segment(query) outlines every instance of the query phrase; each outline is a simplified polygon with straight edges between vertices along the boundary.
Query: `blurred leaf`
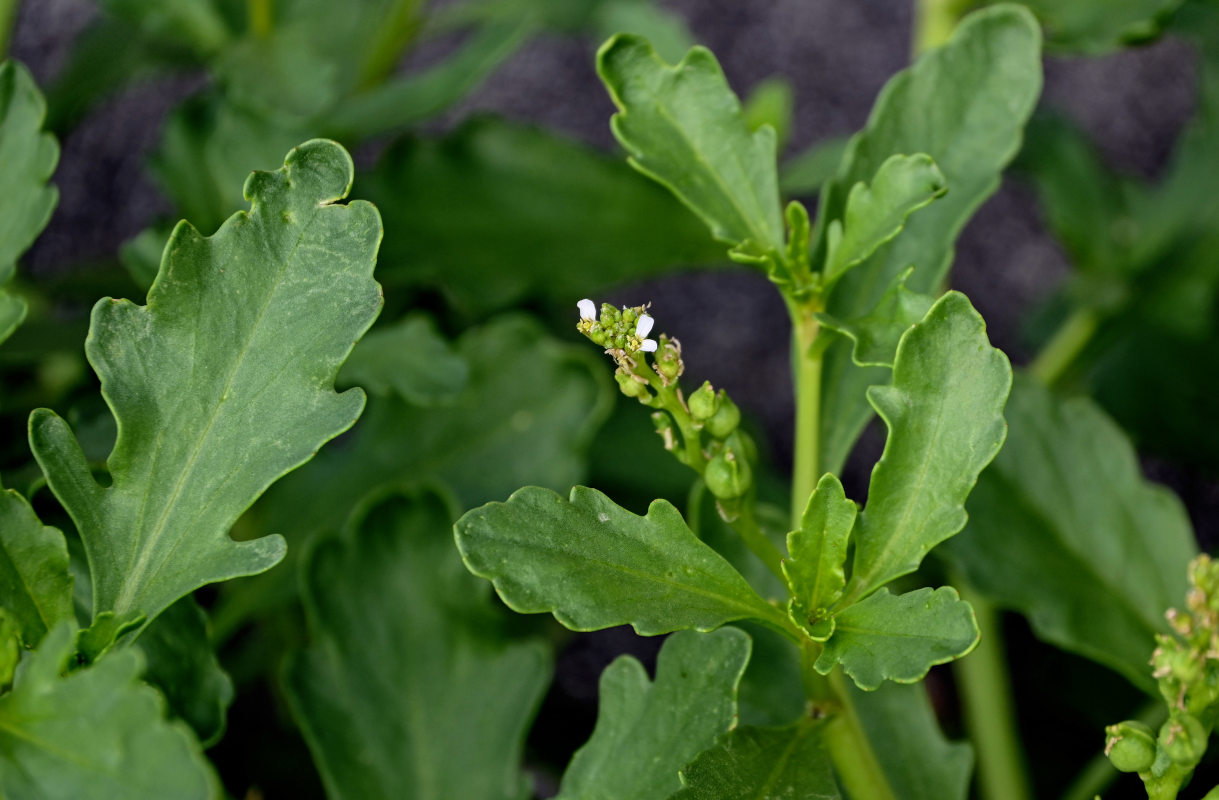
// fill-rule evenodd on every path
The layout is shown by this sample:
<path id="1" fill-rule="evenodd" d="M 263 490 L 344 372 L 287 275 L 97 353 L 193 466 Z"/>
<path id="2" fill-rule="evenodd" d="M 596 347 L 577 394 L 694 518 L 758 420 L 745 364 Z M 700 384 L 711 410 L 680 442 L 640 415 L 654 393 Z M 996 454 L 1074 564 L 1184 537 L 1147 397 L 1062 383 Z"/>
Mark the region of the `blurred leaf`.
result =
<path id="1" fill-rule="evenodd" d="M 98 800 L 162 800 L 166 798 L 219 798 L 220 787 L 191 733 L 183 724 L 164 720 L 164 701 L 157 692 L 140 681 L 141 659 L 132 649 L 114 652 L 93 666 L 65 674 L 74 652 L 72 625 L 63 621 L 49 632 L 36 652 L 25 657 L 18 669 L 13 691 L 0 697 L 0 793 L 7 797 L 47 800 L 78 800 L 85 797 Z"/>
<path id="2" fill-rule="evenodd" d="M 936 300 L 933 296 L 913 292 L 905 287 L 906 282 L 913 270 L 909 269 L 898 276 L 874 309 L 862 316 L 851 320 L 840 320 L 828 314 L 822 313 L 816 315 L 824 330 L 837 332 L 853 341 L 852 361 L 857 365 L 892 367 L 901 337 L 912 326 L 921 321 Z"/>
<path id="3" fill-rule="evenodd" d="M 861 689 L 870 691 L 878 688 L 885 679 L 905 684 L 920 681 L 934 665 L 945 663 L 966 654 L 977 644 L 979 633 L 973 610 L 952 587 L 926 588 L 895 596 L 884 588 L 836 614 L 834 631 L 815 663 L 816 671 L 827 676 L 839 663 Z"/>
<path id="4" fill-rule="evenodd" d="M 998 187 L 1000 173 L 1019 148 L 1023 128 L 1041 89 L 1040 35 L 1032 15 L 1018 6 L 1007 5 L 972 14 L 962 22 L 946 46 L 927 52 L 911 67 L 891 79 L 878 98 L 866 128 L 851 140 L 836 179 L 822 188 L 818 228 L 821 237 L 814 263 L 823 258 L 828 222 L 842 217 L 848 189 L 859 181 L 868 181 L 892 154 L 925 153 L 932 158 L 945 177 L 949 191 L 940 200 L 910 218 L 901 234 L 848 274 L 837 285 L 826 311 L 840 319 L 856 319 L 874 309 L 897 276 L 912 265 L 916 266 L 908 287 L 918 293 L 936 294 L 950 264 L 956 237 L 972 214 Z M 841 342 L 828 349 L 823 369 L 822 446 L 821 469 L 837 474 L 872 413 L 865 400 L 866 387 L 887 380 L 884 371 L 853 366 L 849 343 Z"/>
<path id="5" fill-rule="evenodd" d="M 655 682 L 650 682 L 643 666 L 631 656 L 620 656 L 601 674 L 598 719 L 592 736 L 573 758 L 564 775 L 557 800 L 664 800 L 680 789 L 679 770 L 735 724 L 737 687 L 750 655 L 750 637 L 731 626 L 711 633 L 679 632 L 667 638 L 658 656 Z"/>
<path id="6" fill-rule="evenodd" d="M 120 246 L 119 260 L 137 286 L 145 293 L 151 288 L 159 270 L 165 247 L 172 231 L 168 227 L 158 224 L 144 230 Z"/>
<path id="7" fill-rule="evenodd" d="M 851 268 L 859 264 L 902 231 L 908 216 L 944 194 L 946 190 L 943 175 L 928 156 L 920 154 L 912 156 L 894 155 L 881 165 L 869 185 L 860 180 L 851 187 L 841 219 L 831 220 L 827 233 L 827 253 L 823 271 L 825 282 L 832 284 Z"/>
<path id="8" fill-rule="evenodd" d="M 851 578 L 839 607 L 847 607 L 896 577 L 915 571 L 930 548 L 959 532 L 966 522 L 964 504 L 979 475 L 1002 446 L 1007 430 L 1002 411 L 1011 387 L 1012 373 L 1007 358 L 987 341 L 984 322 L 962 294 L 950 291 L 932 306 L 923 322 L 909 329 L 899 343 L 891 385 L 872 387 L 867 395 L 890 430 L 881 458 L 872 471 L 867 503 L 854 529 L 855 553 Z"/>
<path id="9" fill-rule="evenodd" d="M 205 748 L 215 744 L 224 733 L 227 709 L 233 700 L 234 688 L 228 674 L 221 668 L 209 639 L 206 613 L 189 595 L 172 604 L 140 636 L 138 646 L 145 656 L 144 680 L 159 688 L 166 698 L 173 714 L 189 724 Z"/>
<path id="10" fill-rule="evenodd" d="M 1169 631 L 1163 613 L 1186 593 L 1186 563 L 1197 552 L 1190 523 L 1178 499 L 1167 490 L 1143 480 L 1135 452 L 1119 429 L 1085 398 L 1061 400 L 1030 380 L 1020 380 L 1007 409 L 1011 430 L 1006 447 L 980 480 L 969 502 L 970 525 L 945 551 L 975 588 L 996 602 L 1028 616 L 1038 636 L 1056 645 L 1107 665 L 1150 693 L 1155 690 L 1146 665 L 1156 633 Z"/>
<path id="11" fill-rule="evenodd" d="M 840 163 L 850 141 L 848 137 L 833 137 L 815 143 L 804 151 L 784 161 L 780 168 L 780 189 L 786 195 L 806 195 L 815 193 L 828 181 L 836 175 Z"/>
<path id="12" fill-rule="evenodd" d="M 1097 55 L 1128 46 L 1148 42 L 1159 35 L 1183 0 L 1022 0 L 1038 17 L 1045 30 L 1048 48 L 1059 51 Z"/>
<path id="13" fill-rule="evenodd" d="M 4 607 L 0 605 L 0 692 L 6 692 L 11 686 L 22 652 L 20 628 L 13 617 Z"/>
<path id="14" fill-rule="evenodd" d="M 724 734 L 713 747 L 700 754 L 680 772 L 683 788 L 668 800 L 758 800 L 762 798 L 781 798 L 785 800 L 839 800 L 840 796 L 831 765 L 821 740 L 823 727 L 810 719 L 794 725 L 782 728 L 741 727 Z"/>
<path id="15" fill-rule="evenodd" d="M 526 730 L 550 677 L 550 655 L 541 643 L 505 640 L 485 583 L 468 574 L 454 551 L 450 532 L 454 512 L 442 497 L 429 490 L 387 495 L 362 509 L 342 537 L 323 538 L 302 564 L 303 595 L 313 646 L 289 660 L 284 676 L 293 714 L 302 728 L 331 798 L 414 798 L 418 800 L 514 800 L 522 795 L 521 752 Z"/>
<path id="16" fill-rule="evenodd" d="M 846 498 L 841 484 L 835 476 L 827 473 L 821 477 L 803 512 L 800 529 L 787 534 L 787 548 L 791 558 L 783 560 L 782 567 L 791 595 L 790 613 L 794 622 L 802 627 L 814 625 L 811 615 L 820 609 L 827 608 L 839 598 L 845 585 L 844 567 L 847 556 L 848 538 L 856 519 L 857 508 L 854 502 Z M 826 638 L 817 634 L 820 641 Z"/>
<path id="17" fill-rule="evenodd" d="M 742 110 L 748 129 L 755 131 L 768 124 L 775 132 L 776 142 L 776 152 L 782 153 L 792 133 L 794 109 L 793 88 L 787 80 L 777 75 L 757 82 L 744 102 Z M 674 60 L 682 56 L 680 52 Z"/>
<path id="18" fill-rule="evenodd" d="M 226 101 L 253 115 L 273 118 L 279 116 L 291 121 L 300 121 L 314 116 L 329 108 L 336 102 L 339 92 L 335 65 L 317 53 L 309 36 L 298 28 L 288 27 L 267 36 L 252 34 L 228 48 L 213 66 L 213 72 L 222 89 Z M 331 15 L 340 19 L 347 15 Z"/>
<path id="19" fill-rule="evenodd" d="M 550 490 L 534 487 L 519 489 L 505 503 L 491 503 L 466 513 L 456 524 L 457 545 L 469 570 L 493 582 L 504 603 L 520 613 L 553 613 L 560 623 L 573 630 L 594 630 L 629 623 L 643 636 L 685 629 L 711 630 L 733 620 L 755 618 L 784 629 L 788 623 L 781 613 L 760 597 L 728 562 L 690 531 L 677 509 L 664 500 L 654 501 L 645 517 L 631 514 L 594 489 L 576 486 L 567 500 Z"/>
<path id="20" fill-rule="evenodd" d="M 938 723 L 924 684 L 904 685 L 885 682 L 877 691 L 861 691 L 848 684 L 852 705 L 874 751 L 884 755 L 881 764 L 890 785 L 901 788 L 901 800 L 967 800 L 973 764 L 973 749 L 967 742 L 953 743 L 946 740 Z"/>
<path id="21" fill-rule="evenodd" d="M 431 318 L 418 314 L 408 316 L 393 325 L 375 329 L 360 341 L 340 370 L 338 385 L 360 385 L 372 394 L 384 395 L 393 392 L 411 404 L 424 407 L 449 403 L 462 393 L 469 380 L 469 364 L 440 334 Z"/>
<path id="22" fill-rule="evenodd" d="M 435 285 L 472 315 L 506 306 L 537 292 L 566 307 L 597 290 L 685 265 L 722 260 L 722 249 L 712 244 L 698 221 L 663 191 L 615 160 L 542 131 L 488 118 L 471 122 L 442 140 L 408 139 L 392 149 L 361 183 L 365 194 L 384 214 L 388 235 L 381 257 L 380 276 L 391 285 Z"/>
<path id="23" fill-rule="evenodd" d="M 43 525 L 26 499 L 13 489 L 0 490 L 0 606 L 16 626 L 24 646 L 34 648 L 45 634 L 58 623 L 65 620 L 75 623 L 72 599 L 73 581 L 70 573 L 67 546 L 63 533 L 56 528 Z"/>
<path id="24" fill-rule="evenodd" d="M 0 64 L 0 342 L 4 341 L 24 319 L 27 307 L 23 300 L 8 293 L 4 286 L 14 277 L 17 260 L 33 242 L 48 222 L 58 197 L 56 188 L 48 183 L 58 161 L 59 149 L 56 140 L 42 129 L 47 108 L 44 99 L 26 68 L 18 62 L 8 60 Z"/>
<path id="25" fill-rule="evenodd" d="M 595 3 L 591 21 L 595 40 L 601 42 L 618 33 L 637 35 L 648 40 L 662 59 L 671 63 L 677 62 L 696 42 L 683 17 L 651 0 L 601 0 Z"/>
<path id="26" fill-rule="evenodd" d="M 608 41 L 598 53 L 597 70 L 619 111 L 610 122 L 615 136 L 630 155 L 630 165 L 668 188 L 709 226 L 715 240 L 759 254 L 783 251 L 784 229 L 777 184 L 775 131 L 770 127 L 751 132 L 739 103 L 714 56 L 706 48 L 693 47 L 675 67 L 662 61 L 645 39 L 624 34 Z"/>
<path id="27" fill-rule="evenodd" d="M 216 53 L 229 42 L 232 34 L 214 0 L 162 0 L 152 4 L 144 0 L 100 0 L 100 4 L 106 12 L 133 25 L 142 35 L 154 40 L 162 40 L 169 45 L 186 48 L 200 58 L 206 58 Z"/>
<path id="28" fill-rule="evenodd" d="M 204 238 L 186 222 L 176 228 L 146 307 L 107 298 L 95 305 L 86 352 L 120 428 L 108 464 L 112 485 L 100 486 L 67 424 L 47 408 L 35 411 L 30 418 L 30 445 L 51 487 L 72 518 L 86 546 L 94 583 L 94 617 L 113 610 L 117 619 L 153 618 L 181 596 L 204 584 L 265 571 L 284 557 L 282 536 L 235 543 L 227 534 L 238 515 L 276 479 L 308 460 L 321 445 L 353 424 L 363 407 L 363 392 L 333 393 L 333 378 L 353 343 L 373 321 L 382 303 L 379 288 L 371 276 L 381 229 L 376 210 L 366 203 L 336 204 L 350 190 L 351 158 L 335 143 L 316 139 L 289 152 L 283 170 L 253 174 L 245 185 L 252 211 L 235 214 L 214 237 Z"/>

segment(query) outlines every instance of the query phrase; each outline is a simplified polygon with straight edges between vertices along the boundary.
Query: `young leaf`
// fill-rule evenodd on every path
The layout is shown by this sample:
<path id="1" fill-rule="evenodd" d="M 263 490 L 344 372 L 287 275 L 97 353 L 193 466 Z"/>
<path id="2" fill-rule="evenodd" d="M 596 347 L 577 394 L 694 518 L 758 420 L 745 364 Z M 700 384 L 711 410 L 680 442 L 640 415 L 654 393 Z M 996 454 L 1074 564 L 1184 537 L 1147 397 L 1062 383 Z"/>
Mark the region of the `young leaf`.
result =
<path id="1" fill-rule="evenodd" d="M 339 385 L 357 384 L 374 394 L 386 394 L 392 391 L 410 403 L 419 406 L 443 405 L 455 399 L 466 386 L 469 376 L 469 365 L 440 334 L 434 323 L 427 315 L 409 315 L 392 326 L 379 328 L 362 339 L 344 364 L 339 377 Z"/>
<path id="2" fill-rule="evenodd" d="M 883 754 L 882 766 L 891 786 L 900 787 L 903 800 L 967 800 L 973 764 L 972 747 L 966 742 L 950 742 L 944 737 L 924 684 L 904 685 L 889 682 L 874 691 L 861 691 L 848 683 L 851 704 L 875 752 Z"/>
<path id="3" fill-rule="evenodd" d="M 308 460 L 321 445 L 351 426 L 363 408 L 363 392 L 334 393 L 333 378 L 353 343 L 372 323 L 383 301 L 371 275 L 381 231 L 377 211 L 368 203 L 335 204 L 350 190 L 352 160 L 336 142 L 313 140 L 290 152 L 281 171 L 253 174 L 245 185 L 252 211 L 235 214 L 213 237 L 204 238 L 186 222 L 176 228 L 145 306 L 104 298 L 94 308 L 86 350 L 118 425 L 118 438 L 108 462 L 112 485 L 98 485 L 69 426 L 50 410 L 38 409 L 30 417 L 30 444 L 49 484 L 74 521 L 85 545 L 93 578 L 95 618 L 110 610 L 121 620 L 143 615 L 150 620 L 180 597 L 205 584 L 264 571 L 283 558 L 284 542 L 279 535 L 235 543 L 227 534 L 234 521 L 272 481 Z"/>
<path id="4" fill-rule="evenodd" d="M 812 615 L 820 609 L 827 608 L 839 598 L 845 585 L 844 567 L 847 555 L 848 538 L 856 519 L 857 505 L 847 498 L 838 479 L 829 473 L 823 476 L 809 499 L 801 521 L 801 528 L 788 534 L 787 543 L 790 558 L 784 560 L 782 566 L 792 597 L 790 612 L 794 622 L 804 628 L 817 627 Z M 821 634 L 810 629 L 809 634 L 824 640 L 832 628 Z"/>
<path id="5" fill-rule="evenodd" d="M 930 203 L 946 191 L 944 176 L 929 156 L 919 154 L 914 156 L 894 155 L 881 164 L 869 185 L 861 181 L 852 187 L 846 201 L 842 219 L 832 221 L 827 232 L 827 252 L 824 274 L 827 284 L 832 284 L 846 272 L 866 259 L 880 247 L 900 233 L 909 215 Z"/>
<path id="6" fill-rule="evenodd" d="M 73 609 L 73 580 L 69 570 L 69 557 L 64 535 L 58 529 L 43 525 L 26 499 L 14 490 L 0 490 L 0 604 L 18 628 L 25 647 L 34 648 L 45 634 L 60 621 L 75 621 Z"/>
<path id="7" fill-rule="evenodd" d="M 930 206 L 909 218 L 901 234 L 841 278 L 830 299 L 828 313 L 846 321 L 869 314 L 900 273 L 915 265 L 908 287 L 919 294 L 937 292 L 952 258 L 955 239 L 975 210 L 997 189 L 1001 171 L 1019 149 L 1023 127 L 1036 102 L 1041 86 L 1040 33 L 1033 17 L 1019 5 L 1005 5 L 969 15 L 946 45 L 925 54 L 912 66 L 890 80 L 878 98 L 867 126 L 851 140 L 837 178 L 824 188 L 819 210 L 819 230 L 824 238 L 829 222 L 842 217 L 849 187 L 871 178 L 890 155 L 902 153 L 927 153 L 943 173 L 950 191 Z M 823 367 L 822 448 L 821 469 L 837 474 L 872 413 L 864 398 L 867 386 L 886 380 L 882 370 L 856 368 L 851 362 L 850 347 L 841 342 L 828 350 Z"/>
<path id="8" fill-rule="evenodd" d="M 56 140 L 42 129 L 47 105 L 24 65 L 10 60 L 0 63 L 0 342 L 4 341 L 23 320 L 26 312 L 25 302 L 2 288 L 13 278 L 17 259 L 32 243 L 48 222 L 57 201 L 57 189 L 48 183 L 58 161 L 59 149 Z"/>
<path id="9" fill-rule="evenodd" d="M 885 588 L 837 613 L 833 634 L 826 643 L 814 666 L 819 673 L 827 675 L 839 662 L 860 688 L 874 691 L 885 679 L 907 684 L 921 680 L 932 666 L 945 663 L 968 653 L 977 644 L 979 633 L 972 607 L 960 599 L 954 587 L 944 587 L 934 590 L 928 587 L 900 595 L 893 595 Z"/>
<path id="10" fill-rule="evenodd" d="M 207 615 L 192 597 L 184 597 L 173 604 L 153 622 L 141 636 L 137 645 L 145 656 L 146 666 L 143 676 L 146 681 L 159 688 L 165 696 L 171 712 L 191 727 L 205 748 L 219 741 L 225 730 L 227 709 L 234 697 L 233 683 L 218 661 L 209 639 Z"/>
<path id="11" fill-rule="evenodd" d="M 1036 13 L 1046 31 L 1047 45 L 1055 50 L 1096 55 L 1127 46 L 1147 42 L 1159 35 L 1183 0 L 1127 0 L 1115 3 L 1110 0 L 1025 0 L 1024 4 Z"/>
<path id="12" fill-rule="evenodd" d="M 887 425 L 889 433 L 883 453 L 872 473 L 867 504 L 854 531 L 856 548 L 852 575 L 840 607 L 855 602 L 894 578 L 914 571 L 931 548 L 958 532 L 965 524 L 964 502 L 983 468 L 995 457 L 1007 433 L 1002 411 L 1011 387 L 1012 375 L 1007 358 L 987 341 L 984 322 L 963 295 L 951 291 L 934 304 L 922 322 L 906 331 L 899 343 L 891 385 L 872 387 L 867 396 Z"/>
<path id="13" fill-rule="evenodd" d="M 820 313 L 816 316 L 824 329 L 836 331 L 853 341 L 852 361 L 859 366 L 875 366 L 892 367 L 901 336 L 913 325 L 921 321 L 935 301 L 934 297 L 914 292 L 905 287 L 906 282 L 913 271 L 912 267 L 899 275 L 874 309 L 862 316 L 849 320 L 840 320 L 830 314 Z"/>
<path id="14" fill-rule="evenodd" d="M 525 732 L 549 680 L 550 654 L 540 642 L 508 641 L 490 600 L 488 586 L 465 571 L 448 536 L 454 514 L 448 502 L 432 490 L 404 494 L 390 494 L 362 509 L 342 537 L 326 537 L 307 556 L 300 575 L 312 646 L 287 662 L 285 683 L 293 714 L 302 729 L 331 798 L 415 798 L 419 800 L 514 800 L 521 795 L 520 759 Z"/>
<path id="15" fill-rule="evenodd" d="M 750 637 L 731 626 L 711 633 L 679 632 L 667 638 L 658 656 L 655 681 L 650 683 L 644 667 L 631 656 L 619 656 L 601 675 L 597 725 L 590 740 L 576 753 L 564 775 L 557 800 L 662 800 L 681 788 L 679 770 L 735 723 L 737 687 L 750 655 Z"/>
<path id="16" fill-rule="evenodd" d="M 622 34 L 607 41 L 598 52 L 597 69 L 619 111 L 610 122 L 615 136 L 631 156 L 630 163 L 642 173 L 665 185 L 707 224 L 716 240 L 760 255 L 781 252 L 785 241 L 777 179 L 775 132 L 767 126 L 751 133 L 739 104 L 714 56 L 703 47 L 693 47 L 675 67 L 660 60 L 646 39 Z"/>
<path id="17" fill-rule="evenodd" d="M 1018 380 L 1007 410 L 1011 430 L 1004 450 L 981 478 L 969 501 L 970 526 L 951 543 L 946 553 L 962 569 L 971 585 L 1001 604 L 1026 614 L 1040 638 L 1109 666 L 1148 692 L 1155 692 L 1146 666 L 1156 633 L 1169 631 L 1163 614 L 1187 592 L 1186 565 L 1197 552 L 1192 527 L 1180 502 L 1171 492 L 1142 478 L 1136 451 L 1118 427 L 1087 399 L 1061 400 L 1031 380 Z"/>
<path id="18" fill-rule="evenodd" d="M 797 724 L 781 728 L 743 727 L 735 729 L 722 736 L 713 747 L 703 752 L 681 771 L 682 790 L 672 795 L 668 800 L 757 800 L 761 798 L 782 798 L 786 800 L 839 800 L 840 796 L 829 759 L 822 744 L 822 726 L 809 719 Z"/>
<path id="19" fill-rule="evenodd" d="M 157 692 L 140 681 L 141 661 L 137 652 L 126 650 L 112 653 L 93 666 L 64 675 L 74 651 L 74 626 L 62 621 L 45 636 L 38 650 L 21 662 L 12 691 L 0 697 L 0 794 L 6 797 L 69 800 L 86 797 L 101 800 L 161 800 L 165 798 L 219 798 L 220 788 L 198 745 L 184 724 L 164 720 L 164 701 Z"/>
<path id="20" fill-rule="evenodd" d="M 737 619 L 756 618 L 785 628 L 789 625 L 779 611 L 760 597 L 728 562 L 691 532 L 677 510 L 665 500 L 654 501 L 643 518 L 622 509 L 597 490 L 576 486 L 567 501 L 553 491 L 531 486 L 515 492 L 506 503 L 492 503 L 464 514 L 455 527 L 458 547 L 470 572 L 492 581 L 505 604 L 521 613 L 553 612 L 557 620 L 572 630 L 592 630 L 630 623 L 641 635 L 653 635 L 683 629 L 710 630 Z"/>

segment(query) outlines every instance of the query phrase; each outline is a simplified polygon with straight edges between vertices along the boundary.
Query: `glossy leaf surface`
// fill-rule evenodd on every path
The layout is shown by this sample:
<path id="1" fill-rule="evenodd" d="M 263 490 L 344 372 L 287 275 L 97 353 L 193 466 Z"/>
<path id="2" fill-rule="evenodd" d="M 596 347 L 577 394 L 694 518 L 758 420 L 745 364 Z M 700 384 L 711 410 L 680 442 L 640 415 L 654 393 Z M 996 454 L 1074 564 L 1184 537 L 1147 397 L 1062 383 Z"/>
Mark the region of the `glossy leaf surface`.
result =
<path id="1" fill-rule="evenodd" d="M 796 725 L 780 728 L 740 727 L 722 736 L 713 747 L 703 752 L 681 772 L 683 789 L 671 796 L 670 800 L 757 800 L 761 798 L 781 798 L 785 800 L 838 800 L 840 796 L 831 765 L 821 741 L 822 727 L 806 720 Z"/>
<path id="2" fill-rule="evenodd" d="M 600 492 L 584 487 L 573 487 L 569 500 L 547 489 L 529 486 L 516 492 L 506 503 L 492 503 L 466 513 L 456 525 L 457 544 L 470 571 L 493 582 L 500 596 L 512 609 L 524 613 L 552 612 L 561 623 L 574 630 L 593 630 L 629 623 L 642 635 L 653 635 L 682 629 L 711 630 L 735 619 L 756 618 L 782 626 L 786 623 L 779 611 L 761 598 L 728 562 L 691 532 L 677 509 L 663 499 L 653 502 L 642 518 L 621 508 Z"/>
<path id="3" fill-rule="evenodd" d="M 792 598 L 790 610 L 793 620 L 803 627 L 813 625 L 811 615 L 819 609 L 827 608 L 839 598 L 845 585 L 844 569 L 847 556 L 848 540 L 857 516 L 857 505 L 846 497 L 838 479 L 828 472 L 820 480 L 803 513 L 800 529 L 787 534 L 787 547 L 791 558 L 783 560 L 782 567 Z"/>
<path id="4" fill-rule="evenodd" d="M 843 605 L 859 599 L 896 577 L 914 571 L 931 548 L 960 531 L 966 521 L 965 502 L 980 473 L 1001 448 L 1007 431 L 1002 412 L 1013 380 L 1008 358 L 989 344 L 982 319 L 963 295 L 950 291 L 931 308 L 922 323 L 908 330 L 899 343 L 891 386 L 872 387 L 867 395 L 890 431 L 884 450 L 871 475 L 867 504 L 856 525 L 854 566 Z"/>
<path id="5" fill-rule="evenodd" d="M 894 596 L 885 588 L 836 614 L 834 631 L 815 663 L 816 670 L 825 676 L 839 663 L 861 689 L 875 690 L 885 679 L 907 684 L 921 680 L 932 666 L 948 662 L 969 652 L 977 644 L 979 633 L 972 608 L 960 598 L 951 586 L 933 590 L 929 587 Z"/>
<path id="6" fill-rule="evenodd" d="M 45 634 L 60 621 L 75 621 L 73 609 L 73 580 L 69 570 L 69 556 L 63 532 L 55 528 L 43 525 L 26 499 L 14 490 L 0 490 L 0 604 L 17 628 L 25 647 L 34 648 Z"/>
<path id="7" fill-rule="evenodd" d="M 661 60 L 646 40 L 624 34 L 608 41 L 598 53 L 598 71 L 619 111 L 610 122 L 615 136 L 631 156 L 631 166 L 668 187 L 709 226 L 715 239 L 734 246 L 749 242 L 758 255 L 783 249 L 784 230 L 777 184 L 775 132 L 768 127 L 751 131 L 716 59 L 706 48 L 693 47 L 675 67 Z"/>
<path id="8" fill-rule="evenodd" d="M 601 675 L 598 720 L 591 739 L 576 753 L 563 777 L 558 800 L 617 800 L 626 796 L 636 800 L 662 800 L 681 788 L 678 773 L 683 766 L 709 746 L 735 723 L 737 686 L 750 655 L 750 638 L 738 629 L 729 627 L 710 633 L 679 632 L 668 638 L 659 652 L 654 683 L 640 663 L 630 656 L 619 656 Z"/>
<path id="9" fill-rule="evenodd" d="M 94 617 L 111 610 L 121 619 L 142 615 L 150 619 L 180 597 L 206 583 L 265 571 L 283 557 L 285 543 L 279 535 L 236 543 L 227 534 L 234 521 L 272 481 L 309 459 L 321 445 L 350 426 L 363 409 L 364 394 L 356 389 L 337 395 L 332 388 L 335 374 L 355 341 L 377 316 L 382 300 L 372 274 L 381 225 L 375 209 L 367 203 L 336 204 L 349 191 L 353 167 L 347 153 L 334 142 L 314 140 L 290 152 L 283 170 L 253 174 L 245 187 L 253 209 L 233 216 L 214 237 L 205 238 L 184 222 L 175 230 L 146 307 L 107 298 L 95 305 L 86 353 L 101 379 L 102 391 L 118 423 L 118 439 L 108 460 L 111 486 L 98 484 L 68 426 L 50 410 L 36 410 L 30 420 L 31 445 L 50 485 L 81 531 L 93 576 Z"/>
<path id="10" fill-rule="evenodd" d="M 1111 667 L 1142 688 L 1155 691 L 1147 666 L 1155 634 L 1169 630 L 1163 614 L 1187 592 L 1186 564 L 1197 553 L 1192 528 L 1180 501 L 1169 491 L 1144 479 L 1134 450 L 1122 431 L 1091 402 L 1081 398 L 1062 400 L 1028 379 L 1018 381 L 1007 410 L 1011 431 L 1006 445 L 993 465 L 984 472 L 969 502 L 970 523 L 965 533 L 949 544 L 947 552 L 975 587 L 999 603 L 1026 614 L 1039 637 Z"/>
<path id="11" fill-rule="evenodd" d="M 294 716 L 300 723 L 331 798 L 417 798 L 421 800 L 513 800 L 521 796 L 520 758 L 525 732 L 550 677 L 550 654 L 539 641 L 508 641 L 489 596 L 489 586 L 466 572 L 453 548 L 450 531 L 453 513 L 447 502 L 433 491 L 386 495 L 363 510 L 343 536 L 324 538 L 303 562 L 303 593 L 312 646 L 289 661 L 285 675 Z"/>
<path id="12" fill-rule="evenodd" d="M 74 652 L 73 626 L 62 622 L 45 637 L 38 650 L 25 658 L 19 666 L 13 690 L 0 698 L 0 793 L 6 797 L 51 800 L 76 800 L 85 797 L 101 800 L 160 800 L 168 796 L 187 800 L 220 797 L 219 787 L 195 740 L 183 724 L 164 720 L 164 701 L 156 691 L 140 682 L 141 660 L 133 650 L 114 652 L 93 666 L 63 675 Z"/>

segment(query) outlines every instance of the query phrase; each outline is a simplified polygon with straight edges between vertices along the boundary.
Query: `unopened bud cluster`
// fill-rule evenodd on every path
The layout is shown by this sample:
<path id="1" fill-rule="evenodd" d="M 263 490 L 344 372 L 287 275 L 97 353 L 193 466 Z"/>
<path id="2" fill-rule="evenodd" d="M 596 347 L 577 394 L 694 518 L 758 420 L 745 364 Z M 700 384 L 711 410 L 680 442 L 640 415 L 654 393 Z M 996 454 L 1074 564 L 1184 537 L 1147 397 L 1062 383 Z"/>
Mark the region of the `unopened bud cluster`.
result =
<path id="1" fill-rule="evenodd" d="M 577 325 L 578 330 L 591 340 L 619 358 L 639 352 L 655 352 L 659 346 L 655 340 L 647 338 L 655 322 L 646 311 L 646 306 L 617 308 L 603 303 L 598 316 L 593 302 L 587 298 L 577 303 L 581 318 Z"/>
<path id="2" fill-rule="evenodd" d="M 1153 676 L 1168 707 L 1169 717 L 1157 734 L 1141 722 L 1129 721 L 1106 728 L 1106 753 L 1116 768 L 1122 771 L 1139 773 L 1149 791 L 1168 782 L 1176 783 L 1189 775 L 1203 756 L 1219 704 L 1219 565 L 1204 554 L 1195 558 L 1189 565 L 1190 589 L 1186 598 L 1186 612 L 1170 609 L 1166 616 L 1175 634 L 1157 636 L 1157 646 L 1152 655 Z"/>

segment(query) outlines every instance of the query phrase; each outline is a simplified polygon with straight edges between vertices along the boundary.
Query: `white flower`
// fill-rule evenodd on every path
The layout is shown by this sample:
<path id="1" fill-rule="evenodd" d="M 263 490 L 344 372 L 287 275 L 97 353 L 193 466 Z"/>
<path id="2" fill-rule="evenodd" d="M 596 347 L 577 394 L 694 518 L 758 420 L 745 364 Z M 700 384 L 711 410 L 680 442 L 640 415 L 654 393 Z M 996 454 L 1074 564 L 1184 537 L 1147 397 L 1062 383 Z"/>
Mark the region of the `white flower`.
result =
<path id="1" fill-rule="evenodd" d="M 596 311 L 594 303 L 591 299 L 586 298 L 579 301 L 577 305 L 582 319 L 592 321 L 596 319 Z"/>
<path id="2" fill-rule="evenodd" d="M 635 332 L 636 337 L 644 340 L 653 327 L 654 320 L 649 314 L 641 314 L 638 319 Z"/>
<path id="3" fill-rule="evenodd" d="M 656 352 L 658 347 L 657 342 L 651 339 L 643 339 L 638 350 L 645 352 Z"/>

